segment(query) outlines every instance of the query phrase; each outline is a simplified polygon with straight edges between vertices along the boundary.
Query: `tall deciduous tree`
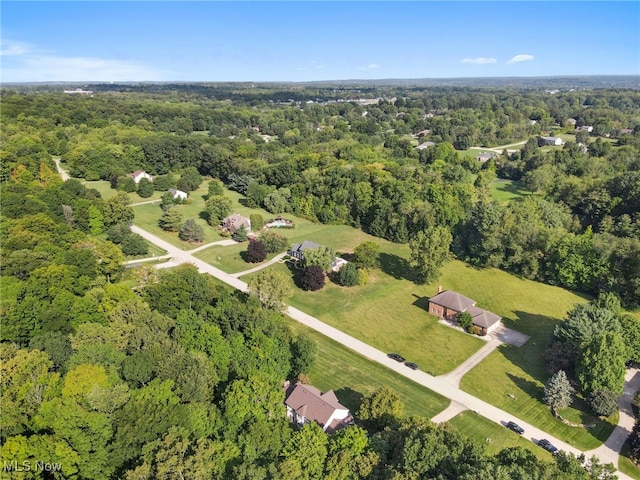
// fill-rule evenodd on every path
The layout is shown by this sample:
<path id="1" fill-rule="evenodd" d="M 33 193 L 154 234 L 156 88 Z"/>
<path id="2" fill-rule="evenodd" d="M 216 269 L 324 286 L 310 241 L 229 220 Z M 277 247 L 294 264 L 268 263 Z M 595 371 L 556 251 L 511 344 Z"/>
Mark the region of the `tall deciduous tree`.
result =
<path id="1" fill-rule="evenodd" d="M 246 254 L 246 258 L 248 262 L 253 263 L 259 263 L 263 261 L 267 258 L 267 252 L 264 246 L 260 241 L 256 240 L 250 240 L 247 249 Z"/>
<path id="2" fill-rule="evenodd" d="M 290 278 L 283 272 L 277 270 L 270 269 L 262 271 L 250 280 L 249 285 L 249 290 L 252 294 L 256 295 L 261 302 L 268 308 L 280 311 L 284 308 L 286 299 L 293 293 L 293 289 Z"/>
<path id="3" fill-rule="evenodd" d="M 325 274 L 323 270 L 320 266 L 316 265 L 311 265 L 305 268 L 301 276 L 301 285 L 304 290 L 311 291 L 315 291 L 319 290 L 323 288 L 325 284 Z"/>
<path id="4" fill-rule="evenodd" d="M 330 247 L 322 245 L 314 249 L 309 248 L 304 251 L 304 261 L 305 267 L 316 266 L 320 267 L 324 273 L 329 270 L 335 258 L 335 251 Z"/>
<path id="5" fill-rule="evenodd" d="M 439 275 L 440 269 L 444 263 L 450 256 L 449 250 L 452 240 L 451 232 L 445 227 L 439 226 L 435 226 L 419 232 L 409 243 L 411 251 L 410 263 L 415 270 L 416 281 L 419 283 L 428 283 L 433 280 Z"/>
<path id="6" fill-rule="evenodd" d="M 387 426 L 392 426 L 397 424 L 403 416 L 404 405 L 395 391 L 387 387 L 381 387 L 365 397 L 362 402 L 358 411 L 357 417 L 370 427 L 370 430 L 376 431 L 384 429 Z"/>
<path id="7" fill-rule="evenodd" d="M 594 336 L 591 341 L 584 346 L 580 353 L 576 368 L 576 375 L 581 389 L 585 392 L 592 392 L 598 390 L 608 390 L 617 395 L 622 394 L 626 370 L 625 363 L 628 356 L 626 345 L 619 334 L 612 332 L 606 332 Z"/>
<path id="8" fill-rule="evenodd" d="M 103 209 L 104 218 L 103 219 L 105 225 L 108 226 L 114 225 L 120 223 L 129 224 L 134 218 L 134 210 L 129 206 L 130 202 L 129 196 L 123 192 L 118 192 L 115 196 L 111 197 L 105 201 Z"/>

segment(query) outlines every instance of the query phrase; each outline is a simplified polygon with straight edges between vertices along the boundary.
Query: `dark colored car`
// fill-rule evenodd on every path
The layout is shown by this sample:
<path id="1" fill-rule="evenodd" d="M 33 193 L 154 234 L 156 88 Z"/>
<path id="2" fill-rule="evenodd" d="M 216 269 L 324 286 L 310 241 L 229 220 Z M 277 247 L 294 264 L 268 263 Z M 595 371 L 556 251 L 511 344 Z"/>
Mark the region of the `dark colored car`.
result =
<path id="1" fill-rule="evenodd" d="M 405 360 L 402 356 L 396 353 L 390 353 L 389 352 L 388 357 L 400 363 L 404 362 Z"/>
<path id="2" fill-rule="evenodd" d="M 508 428 L 515 432 L 519 434 L 523 434 L 524 433 L 524 429 L 514 422 L 512 421 L 510 421 L 506 424 L 507 428 Z"/>
<path id="3" fill-rule="evenodd" d="M 555 446 L 550 443 L 547 439 L 542 439 L 537 442 L 539 446 L 553 454 L 555 454 L 558 450 Z"/>
<path id="4" fill-rule="evenodd" d="M 419 368 L 420 367 L 416 364 L 412 362 L 405 362 L 405 365 L 413 370 L 418 370 Z"/>

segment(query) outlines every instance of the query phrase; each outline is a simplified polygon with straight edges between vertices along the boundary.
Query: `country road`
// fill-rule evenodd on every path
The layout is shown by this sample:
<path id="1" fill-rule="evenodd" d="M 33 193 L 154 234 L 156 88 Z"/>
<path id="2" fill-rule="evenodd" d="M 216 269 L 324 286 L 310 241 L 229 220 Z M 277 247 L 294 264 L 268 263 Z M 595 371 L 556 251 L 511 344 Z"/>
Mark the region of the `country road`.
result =
<path id="1" fill-rule="evenodd" d="M 413 371 L 386 356 L 387 354 L 289 305 L 286 311 L 287 315 L 299 322 L 336 341 L 370 360 L 378 363 L 451 400 L 453 405 L 433 418 L 445 420 L 456 413 L 465 410 L 471 410 L 500 425 L 504 425 L 512 419 L 525 429 L 524 437 L 535 443 L 544 437 L 560 449 L 578 455 L 583 451 L 552 436 L 521 419 L 459 389 L 459 375 L 435 377 L 419 370 Z M 133 225 L 132 231 L 139 234 L 150 242 L 167 251 L 172 260 L 157 267 L 164 268 L 184 263 L 194 264 L 200 272 L 209 274 L 229 285 L 244 292 L 248 291 L 248 285 L 236 277 L 264 268 L 266 264 L 238 274 L 229 274 L 218 269 L 146 231 Z M 594 454 L 604 463 L 612 463 L 617 466 L 621 439 L 630 433 L 629 418 L 621 412 L 619 426 L 603 446 L 590 452 L 583 452 L 589 455 Z M 637 368 L 628 371 L 625 392 L 634 392 L 640 388 L 640 372 Z M 631 411 L 629 400 L 633 394 L 621 397 L 620 404 L 627 413 Z M 632 479 L 626 475 L 617 471 L 618 478 L 622 480 Z"/>

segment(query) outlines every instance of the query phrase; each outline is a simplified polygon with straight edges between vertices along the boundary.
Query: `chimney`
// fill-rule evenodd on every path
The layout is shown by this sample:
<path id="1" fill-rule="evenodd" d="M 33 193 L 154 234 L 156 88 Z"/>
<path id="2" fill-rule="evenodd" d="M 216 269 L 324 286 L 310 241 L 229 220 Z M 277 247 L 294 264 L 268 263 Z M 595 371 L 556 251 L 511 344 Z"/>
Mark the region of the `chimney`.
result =
<path id="1" fill-rule="evenodd" d="M 442 291 L 442 287 L 440 284 L 438 287 L 438 293 L 441 293 Z"/>

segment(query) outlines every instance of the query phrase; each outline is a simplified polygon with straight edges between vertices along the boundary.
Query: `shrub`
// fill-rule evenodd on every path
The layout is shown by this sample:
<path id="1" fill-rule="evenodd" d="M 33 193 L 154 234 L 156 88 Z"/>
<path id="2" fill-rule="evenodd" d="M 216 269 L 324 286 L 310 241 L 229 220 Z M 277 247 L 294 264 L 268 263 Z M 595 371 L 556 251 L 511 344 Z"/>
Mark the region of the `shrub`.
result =
<path id="1" fill-rule="evenodd" d="M 359 276 L 358 269 L 354 263 L 347 263 L 341 267 L 338 273 L 338 283 L 343 286 L 349 287 L 354 286 L 358 284 Z"/>
<path id="2" fill-rule="evenodd" d="M 247 241 L 248 237 L 248 233 L 244 225 L 243 225 L 237 230 L 232 235 L 232 239 L 237 242 L 240 243 Z"/>
<path id="3" fill-rule="evenodd" d="M 379 245 L 375 242 L 367 241 L 357 246 L 354 250 L 355 261 L 358 266 L 368 268 L 376 267 L 379 265 L 380 249 Z"/>
<path id="4" fill-rule="evenodd" d="M 598 416 L 607 417 L 613 414 L 617 409 L 617 397 L 615 393 L 607 390 L 595 390 L 589 395 L 588 400 L 590 406 L 593 412 Z"/>
<path id="5" fill-rule="evenodd" d="M 369 277 L 368 272 L 365 268 L 361 268 L 359 269 L 358 270 L 358 285 L 361 286 L 366 285 L 368 282 Z"/>
<path id="6" fill-rule="evenodd" d="M 480 327 L 473 325 L 472 325 L 468 332 L 474 335 L 480 336 L 484 336 Z"/>
<path id="7" fill-rule="evenodd" d="M 458 314 L 457 319 L 458 325 L 466 331 L 471 333 L 471 329 L 473 325 L 473 319 L 471 315 L 467 312 L 462 312 Z"/>
<path id="8" fill-rule="evenodd" d="M 250 263 L 259 263 L 263 261 L 267 258 L 267 252 L 264 246 L 260 241 L 256 240 L 249 240 L 249 244 L 247 248 L 246 255 L 246 260 Z"/>
<path id="9" fill-rule="evenodd" d="M 316 265 L 312 265 L 304 269 L 301 280 L 302 288 L 308 291 L 315 291 L 319 290 L 324 287 L 325 281 L 325 276 L 324 272 L 322 268 Z"/>

